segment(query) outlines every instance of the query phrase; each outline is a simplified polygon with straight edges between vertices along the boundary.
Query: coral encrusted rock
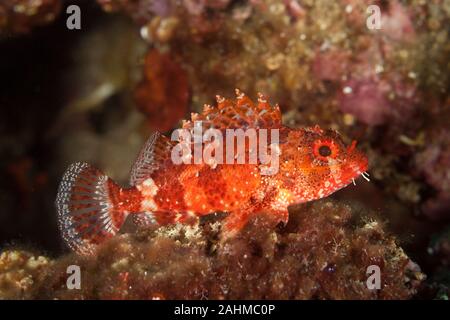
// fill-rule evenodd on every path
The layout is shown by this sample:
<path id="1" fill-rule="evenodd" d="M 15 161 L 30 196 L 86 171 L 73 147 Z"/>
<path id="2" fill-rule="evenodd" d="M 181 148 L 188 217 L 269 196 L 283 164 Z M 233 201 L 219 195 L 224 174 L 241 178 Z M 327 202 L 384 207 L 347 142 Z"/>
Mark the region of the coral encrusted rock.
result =
<path id="1" fill-rule="evenodd" d="M 222 215 L 205 216 L 197 225 L 174 225 L 122 234 L 104 243 L 93 257 L 82 257 L 72 254 L 64 256 L 47 265 L 40 277 L 33 278 L 34 283 L 23 291 L 21 297 L 27 299 L 349 299 L 408 299 L 414 295 L 425 277 L 398 245 L 394 237 L 386 234 L 381 223 L 346 204 L 326 199 L 294 207 L 291 211 L 289 223 L 285 226 L 280 225 L 263 213 L 253 217 L 245 228 L 236 237 L 224 240 L 220 237 Z M 68 265 L 79 265 L 81 272 L 81 289 L 67 290 Z M 377 265 L 381 271 L 381 289 L 368 290 L 366 283 L 368 278 L 367 269 L 369 265 Z M 3 298 L 17 297 L 7 295 L 3 290 Z"/>

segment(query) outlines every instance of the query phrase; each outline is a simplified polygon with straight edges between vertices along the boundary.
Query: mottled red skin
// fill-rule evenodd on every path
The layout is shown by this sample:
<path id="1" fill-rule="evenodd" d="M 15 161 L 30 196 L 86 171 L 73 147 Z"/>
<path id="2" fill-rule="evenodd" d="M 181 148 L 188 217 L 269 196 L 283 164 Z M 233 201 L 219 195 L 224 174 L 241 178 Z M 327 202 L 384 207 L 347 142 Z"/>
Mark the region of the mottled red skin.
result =
<path id="1" fill-rule="evenodd" d="M 179 222 L 188 223 L 203 215 L 219 211 L 229 213 L 223 228 L 223 239 L 233 236 L 244 226 L 251 214 L 262 212 L 272 214 L 280 221 L 288 223 L 288 205 L 325 197 L 345 186 L 367 169 L 367 158 L 355 148 L 356 141 L 346 147 L 336 131 L 324 130 L 318 127 L 294 129 L 283 126 L 279 106 L 272 107 L 261 94 L 256 105 L 249 98 L 237 91 L 237 99 L 233 101 L 217 97 L 218 104 L 216 108 L 205 105 L 202 114 L 191 114 L 191 120 L 183 123 L 183 128 L 191 133 L 195 132 L 194 123 L 201 124 L 203 133 L 210 128 L 219 129 L 224 137 L 227 129 L 256 129 L 256 137 L 260 137 L 261 130 L 267 130 L 268 141 L 256 141 L 255 150 L 259 150 L 259 144 L 273 145 L 264 151 L 268 153 L 277 152 L 279 165 L 255 163 L 249 165 L 250 147 L 247 143 L 244 149 L 246 164 L 238 164 L 232 153 L 230 164 L 207 163 L 202 161 L 198 164 L 191 163 L 178 165 L 172 161 L 172 150 L 176 155 L 175 142 L 160 134 L 152 135 L 143 147 L 131 171 L 130 188 L 121 188 L 99 170 L 85 163 L 73 163 L 64 175 L 59 188 L 56 202 L 59 226 L 66 243 L 74 250 L 81 254 L 91 254 L 99 244 L 112 237 L 119 231 L 128 215 L 132 214 L 134 222 L 140 225 L 160 225 Z M 277 168 L 271 175 L 263 175 L 266 168 Z M 226 159 L 227 142 L 225 137 L 223 150 Z M 203 150 L 211 145 L 207 142 L 203 142 Z M 279 142 L 271 140 L 279 134 Z M 235 153 L 238 147 L 237 138 L 235 138 Z"/>
<path id="2" fill-rule="evenodd" d="M 345 186 L 367 169 L 368 163 L 366 156 L 356 148 L 354 143 L 350 146 L 345 145 L 337 132 L 329 130 L 324 131 L 318 127 L 311 128 L 293 129 L 281 125 L 281 116 L 278 107 L 272 108 L 262 98 L 256 107 L 247 97 L 239 96 L 235 103 L 218 97 L 219 109 L 226 105 L 237 112 L 243 112 L 249 108 L 266 109 L 273 115 L 266 124 L 268 128 L 278 128 L 280 133 L 280 164 L 278 173 L 272 176 L 260 174 L 260 167 L 256 164 L 224 164 L 213 167 L 206 164 L 195 165 L 191 164 L 174 165 L 170 158 L 160 165 L 160 169 L 149 175 L 157 189 L 155 196 L 145 196 L 143 191 L 146 187 L 142 184 L 128 189 L 122 189 L 111 186 L 110 192 L 115 194 L 113 202 L 118 207 L 117 214 L 142 212 L 143 203 L 147 200 L 154 201 L 157 207 L 152 213 L 159 224 L 182 222 L 191 217 L 196 217 L 219 211 L 230 212 L 224 228 L 227 233 L 232 234 L 239 230 L 246 222 L 249 215 L 256 212 L 268 212 L 279 216 L 280 220 L 286 223 L 288 219 L 288 205 L 305 202 L 325 197 Z M 210 123 L 210 127 L 221 129 L 238 127 L 236 123 L 228 122 L 229 118 L 222 118 Z M 333 153 L 326 158 L 318 153 L 318 148 L 323 145 L 331 146 Z M 216 109 L 206 106 L 202 115 L 193 115 L 192 120 L 201 120 Z M 191 129 L 190 121 L 183 126 Z M 115 218 L 119 224 L 121 219 Z"/>

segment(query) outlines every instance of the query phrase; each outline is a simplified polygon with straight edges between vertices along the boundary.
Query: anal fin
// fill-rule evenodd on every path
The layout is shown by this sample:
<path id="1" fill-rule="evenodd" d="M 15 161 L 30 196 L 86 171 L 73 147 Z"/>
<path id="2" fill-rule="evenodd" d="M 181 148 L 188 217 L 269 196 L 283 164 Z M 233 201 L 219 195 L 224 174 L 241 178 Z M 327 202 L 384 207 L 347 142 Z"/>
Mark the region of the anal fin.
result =
<path id="1" fill-rule="evenodd" d="M 150 212 L 142 212 L 140 213 L 136 213 L 132 215 L 132 220 L 134 224 L 140 227 L 148 227 L 156 225 L 158 225 L 158 222 L 156 221 L 154 213 Z"/>
<path id="2" fill-rule="evenodd" d="M 163 212 L 159 211 L 157 212 L 149 212 L 133 213 L 132 217 L 132 221 L 138 226 L 143 227 L 148 227 L 156 225 L 162 225 L 178 223 L 189 224 L 193 224 L 198 222 L 198 216 L 184 212 Z"/>

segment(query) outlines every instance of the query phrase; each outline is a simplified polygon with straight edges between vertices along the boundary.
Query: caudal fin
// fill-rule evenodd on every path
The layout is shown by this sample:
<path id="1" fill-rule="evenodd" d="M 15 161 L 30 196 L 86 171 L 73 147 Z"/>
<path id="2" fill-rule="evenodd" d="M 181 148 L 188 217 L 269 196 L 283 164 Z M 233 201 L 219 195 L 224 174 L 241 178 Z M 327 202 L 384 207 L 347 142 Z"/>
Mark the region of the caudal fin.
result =
<path id="1" fill-rule="evenodd" d="M 116 194 L 120 187 L 100 171 L 86 163 L 74 163 L 68 168 L 63 177 L 59 187 L 56 201 L 56 205 L 58 213 L 58 223 L 64 239 L 69 247 L 78 253 L 85 255 L 92 254 L 95 250 L 96 246 L 117 233 L 125 220 L 126 214 L 115 209 L 111 194 Z"/>

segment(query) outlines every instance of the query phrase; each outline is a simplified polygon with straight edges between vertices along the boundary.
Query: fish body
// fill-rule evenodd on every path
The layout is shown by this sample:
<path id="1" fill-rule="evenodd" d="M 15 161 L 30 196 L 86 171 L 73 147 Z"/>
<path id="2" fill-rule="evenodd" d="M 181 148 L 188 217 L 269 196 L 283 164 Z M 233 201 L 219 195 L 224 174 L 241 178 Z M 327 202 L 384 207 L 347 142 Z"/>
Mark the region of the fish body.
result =
<path id="1" fill-rule="evenodd" d="M 223 152 L 222 159 L 232 160 L 227 162 L 196 161 L 194 157 L 196 142 L 185 142 L 184 146 L 190 147 L 187 158 L 181 163 L 174 161 L 174 151 L 180 144 L 159 133 L 153 134 L 145 144 L 131 170 L 130 187 L 123 189 L 99 170 L 85 163 L 76 163 L 70 166 L 64 175 L 60 185 L 56 202 L 60 227 L 63 237 L 71 248 L 81 254 L 91 254 L 98 245 L 118 232 L 128 216 L 132 215 L 133 221 L 139 225 L 162 225 L 172 223 L 187 223 L 201 216 L 220 211 L 229 213 L 222 228 L 224 237 L 233 236 L 243 227 L 252 213 L 263 212 L 273 214 L 286 224 L 288 220 L 288 206 L 325 197 L 344 187 L 366 171 L 368 164 L 367 157 L 355 147 L 356 141 L 347 147 L 336 131 L 323 130 L 318 127 L 293 129 L 283 125 L 279 106 L 271 107 L 265 97 L 260 94 L 256 105 L 237 89 L 237 98 L 233 101 L 217 97 L 217 107 L 206 106 L 201 114 L 192 114 L 191 120 L 183 123 L 182 129 L 189 134 L 194 133 L 198 123 L 203 132 L 213 129 L 226 136 L 230 129 L 253 130 L 257 149 L 262 145 L 271 150 L 265 155 L 276 156 L 276 170 L 267 171 L 268 167 L 275 165 L 262 160 L 250 161 L 255 146 L 250 144 L 250 138 L 244 140 L 244 147 L 240 150 L 244 155 L 243 161 L 237 157 L 239 145 L 236 136 L 229 140 L 224 139 L 219 149 L 214 149 L 213 155 Z M 206 150 L 211 142 L 200 141 L 201 150 Z M 267 143 L 276 137 L 277 144 Z M 233 157 L 227 158 L 231 150 Z"/>

